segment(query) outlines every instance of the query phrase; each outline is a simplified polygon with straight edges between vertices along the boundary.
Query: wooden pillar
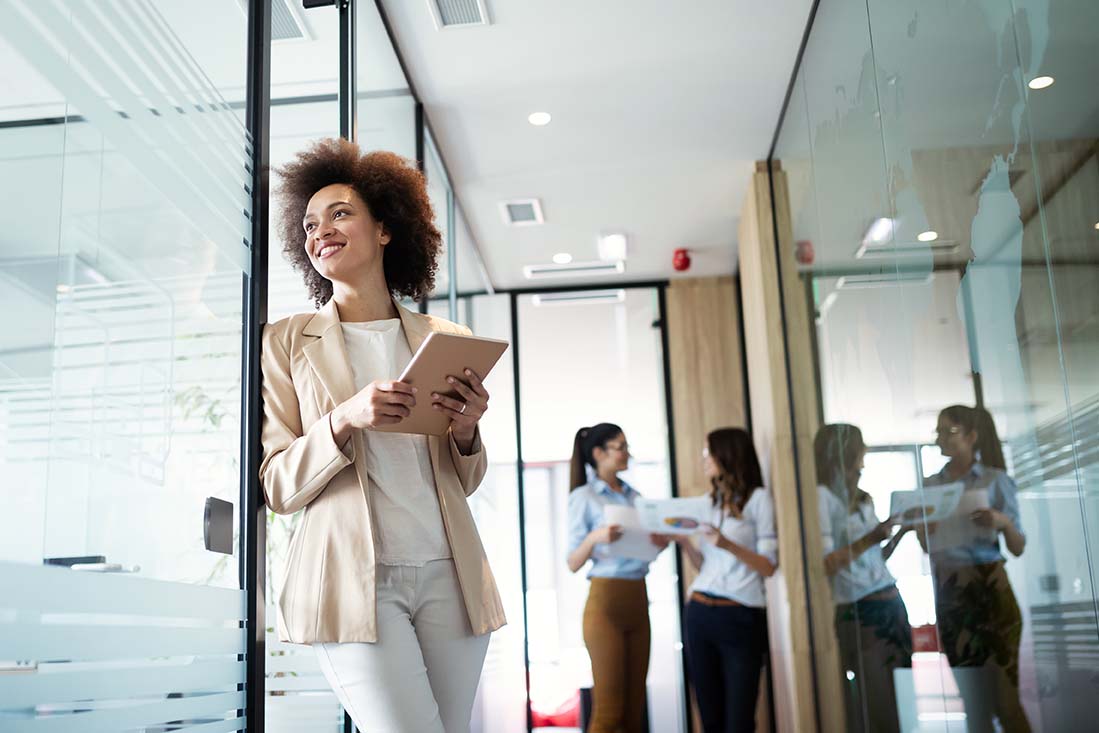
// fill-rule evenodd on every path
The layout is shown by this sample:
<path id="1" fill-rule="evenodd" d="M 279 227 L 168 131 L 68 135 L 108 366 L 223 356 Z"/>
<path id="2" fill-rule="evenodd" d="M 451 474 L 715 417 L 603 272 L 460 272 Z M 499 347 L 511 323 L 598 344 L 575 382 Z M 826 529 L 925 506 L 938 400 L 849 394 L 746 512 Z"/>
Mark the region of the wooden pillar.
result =
<path id="1" fill-rule="evenodd" d="M 739 235 L 740 282 L 753 435 L 766 477 L 776 499 L 780 570 L 767 582 L 769 627 L 777 728 L 782 733 L 843 730 L 844 716 L 838 651 L 833 628 L 833 607 L 823 565 L 812 442 L 818 423 L 809 304 L 797 273 L 785 175 L 776 162 L 773 205 L 766 163 L 757 163 L 742 211 Z M 772 205 L 777 219 L 778 248 Z"/>

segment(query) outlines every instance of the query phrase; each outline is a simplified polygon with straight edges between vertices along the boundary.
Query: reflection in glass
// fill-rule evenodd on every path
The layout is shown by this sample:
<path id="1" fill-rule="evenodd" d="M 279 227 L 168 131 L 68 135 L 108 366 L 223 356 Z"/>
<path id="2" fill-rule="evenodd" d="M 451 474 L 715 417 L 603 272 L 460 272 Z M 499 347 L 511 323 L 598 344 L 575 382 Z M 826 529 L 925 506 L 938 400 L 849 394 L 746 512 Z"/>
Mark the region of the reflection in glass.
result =
<path id="1" fill-rule="evenodd" d="M 912 632 L 905 603 L 887 563 L 904 534 L 891 535 L 895 519 L 878 520 L 872 495 L 858 487 L 867 451 L 860 429 L 848 424 L 829 424 L 819 430 L 814 442 L 819 507 L 826 573 L 830 576 L 835 609 L 835 627 L 840 650 L 848 730 L 900 731 L 900 724 L 896 710 L 895 670 L 912 666 Z"/>
<path id="2" fill-rule="evenodd" d="M 794 396 L 804 410 L 817 407 L 823 423 L 857 423 L 871 449 L 859 487 L 874 497 L 879 522 L 891 492 L 914 489 L 931 492 L 960 476 L 988 495 L 966 490 L 968 510 L 993 527 L 978 526 L 967 515 L 930 529 L 903 526 L 887 566 L 898 581 L 913 629 L 912 672 L 896 676 L 897 715 L 903 730 L 1084 730 L 1093 726 L 1094 662 L 1099 645 L 1095 589 L 1099 504 L 1099 451 L 1090 437 L 1099 429 L 1099 387 L 1094 366 L 1099 358 L 1099 295 L 1093 284 L 1099 272 L 1099 103 L 1091 90 L 1099 70 L 1092 31 L 1099 22 L 1099 5 L 1089 0 L 1040 0 L 894 3 L 874 0 L 864 3 L 820 4 L 774 152 L 789 183 L 792 242 L 783 243 L 783 253 L 801 273 L 815 325 L 814 342 L 791 358 L 812 358 L 820 396 Z M 992 463 L 985 449 L 969 473 L 930 443 L 929 432 L 944 404 L 977 405 L 991 413 L 957 411 L 938 442 L 952 444 L 967 435 L 1003 436 L 1003 459 Z M 860 652 L 851 668 L 856 680 L 875 674 L 880 665 Z M 793 264 L 799 243 L 807 242 L 816 257 Z M 1052 86 L 1028 83 L 1044 75 L 1057 80 Z M 890 476 L 881 456 L 896 464 Z"/>

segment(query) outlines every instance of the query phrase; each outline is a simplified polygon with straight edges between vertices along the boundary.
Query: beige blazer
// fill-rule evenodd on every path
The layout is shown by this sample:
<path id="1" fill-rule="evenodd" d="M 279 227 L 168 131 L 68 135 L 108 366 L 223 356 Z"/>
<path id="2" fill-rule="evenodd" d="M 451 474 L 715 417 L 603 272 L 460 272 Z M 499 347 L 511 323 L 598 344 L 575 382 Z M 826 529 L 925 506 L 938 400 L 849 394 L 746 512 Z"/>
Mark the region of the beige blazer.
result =
<path id="1" fill-rule="evenodd" d="M 356 431 L 341 451 L 332 435 L 328 413 L 357 392 L 335 304 L 332 300 L 316 313 L 295 315 L 265 327 L 261 363 L 264 413 L 260 478 L 268 506 L 280 515 L 304 511 L 292 538 L 279 597 L 278 627 L 281 640 L 295 643 L 334 642 L 376 642 L 375 526 L 365 460 L 368 431 Z M 473 633 L 481 636 L 505 624 L 501 601 L 466 498 L 476 490 L 486 471 L 487 459 L 478 435 L 472 455 L 462 456 L 452 436 L 429 438 L 429 449 L 444 524 Z M 397 306 L 409 346 L 414 353 L 431 331 L 469 334 L 469 330 L 444 320 L 411 312 Z"/>

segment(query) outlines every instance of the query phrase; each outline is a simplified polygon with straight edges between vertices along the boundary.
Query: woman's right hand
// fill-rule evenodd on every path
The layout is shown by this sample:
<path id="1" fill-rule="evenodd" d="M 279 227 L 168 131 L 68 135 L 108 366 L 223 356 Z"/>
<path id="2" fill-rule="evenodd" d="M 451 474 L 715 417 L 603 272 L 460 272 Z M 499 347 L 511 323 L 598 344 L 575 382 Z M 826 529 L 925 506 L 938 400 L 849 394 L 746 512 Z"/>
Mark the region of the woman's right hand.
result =
<path id="1" fill-rule="evenodd" d="M 588 536 L 592 544 L 607 544 L 612 543 L 620 539 L 623 533 L 621 526 L 617 524 L 611 524 L 594 529 Z"/>
<path id="2" fill-rule="evenodd" d="M 388 381 L 375 381 L 335 408 L 332 413 L 332 427 L 334 435 L 341 444 L 349 436 L 352 429 L 370 429 L 396 424 L 411 414 L 411 409 L 416 403 L 415 394 L 417 390 L 406 382 Z"/>

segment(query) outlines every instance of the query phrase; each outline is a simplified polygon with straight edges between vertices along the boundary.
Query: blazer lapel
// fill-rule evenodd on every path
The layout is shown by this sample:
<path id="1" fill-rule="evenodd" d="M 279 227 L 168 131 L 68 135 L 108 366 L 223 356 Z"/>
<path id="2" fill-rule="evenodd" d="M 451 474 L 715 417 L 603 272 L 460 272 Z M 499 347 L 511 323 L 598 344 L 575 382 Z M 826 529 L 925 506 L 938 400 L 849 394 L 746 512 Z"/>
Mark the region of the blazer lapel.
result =
<path id="1" fill-rule="evenodd" d="M 433 331 L 429 317 L 410 311 L 394 301 L 396 307 L 402 323 L 403 330 L 411 352 L 415 354 L 429 334 Z"/>
<path id="2" fill-rule="evenodd" d="M 336 305 L 333 300 L 329 300 L 306 325 L 303 334 L 307 336 L 315 336 L 319 338 L 303 347 L 303 352 L 316 377 L 330 397 L 334 407 L 350 398 L 356 392 L 348 353 L 344 341 Z"/>

